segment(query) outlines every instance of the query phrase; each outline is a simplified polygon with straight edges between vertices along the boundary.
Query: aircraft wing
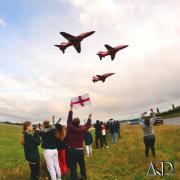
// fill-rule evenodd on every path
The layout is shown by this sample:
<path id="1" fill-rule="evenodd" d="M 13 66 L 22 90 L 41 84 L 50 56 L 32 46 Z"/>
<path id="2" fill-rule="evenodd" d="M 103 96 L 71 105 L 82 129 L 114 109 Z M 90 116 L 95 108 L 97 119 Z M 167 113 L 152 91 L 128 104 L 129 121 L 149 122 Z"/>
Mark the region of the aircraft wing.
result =
<path id="1" fill-rule="evenodd" d="M 112 53 L 111 56 L 111 60 L 114 60 L 116 53 Z"/>
<path id="2" fill-rule="evenodd" d="M 110 50 L 114 48 L 106 44 L 103 46 L 105 46 L 107 50 Z"/>
<path id="3" fill-rule="evenodd" d="M 95 75 L 99 78 L 102 78 L 102 76 L 100 75 Z"/>
<path id="4" fill-rule="evenodd" d="M 70 41 L 75 38 L 74 36 L 69 34 L 65 32 L 60 32 L 61 35 L 69 41 Z"/>
<path id="5" fill-rule="evenodd" d="M 80 53 L 81 51 L 81 45 L 82 44 L 78 43 L 73 45 L 77 52 Z"/>

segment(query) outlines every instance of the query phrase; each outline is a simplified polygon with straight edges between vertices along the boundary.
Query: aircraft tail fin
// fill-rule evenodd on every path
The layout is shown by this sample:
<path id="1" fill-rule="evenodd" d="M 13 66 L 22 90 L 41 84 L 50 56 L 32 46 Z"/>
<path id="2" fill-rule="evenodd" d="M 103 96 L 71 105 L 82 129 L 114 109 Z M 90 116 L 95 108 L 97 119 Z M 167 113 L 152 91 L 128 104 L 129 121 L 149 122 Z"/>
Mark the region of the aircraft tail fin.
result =
<path id="1" fill-rule="evenodd" d="M 97 53 L 98 57 L 99 55 L 100 60 L 102 60 L 102 55 Z"/>
<path id="2" fill-rule="evenodd" d="M 64 54 L 65 53 L 65 49 L 61 49 L 61 50 L 63 53 Z"/>
<path id="3" fill-rule="evenodd" d="M 60 45 L 53 45 L 59 48 L 63 53 L 64 55 L 65 51 L 66 48 Z"/>

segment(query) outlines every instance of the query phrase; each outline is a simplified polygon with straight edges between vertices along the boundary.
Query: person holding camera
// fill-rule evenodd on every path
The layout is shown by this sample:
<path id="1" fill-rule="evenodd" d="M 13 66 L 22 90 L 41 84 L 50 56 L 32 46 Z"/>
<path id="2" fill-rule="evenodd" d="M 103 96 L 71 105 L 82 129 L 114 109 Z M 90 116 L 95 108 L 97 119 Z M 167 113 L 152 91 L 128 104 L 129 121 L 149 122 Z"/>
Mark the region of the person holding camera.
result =
<path id="1" fill-rule="evenodd" d="M 74 118 L 73 120 L 73 111 L 72 113 L 73 107 L 71 103 L 70 110 L 68 115 L 67 124 L 67 134 L 68 152 L 68 163 L 71 173 L 71 180 L 76 180 L 78 179 L 77 174 L 77 164 L 79 164 L 80 168 L 80 172 L 83 180 L 87 178 L 85 164 L 83 148 L 83 142 L 85 134 L 91 126 L 91 120 L 92 114 L 89 114 L 88 120 L 86 124 L 84 125 L 80 125 L 80 119 L 78 118 Z"/>
<path id="2" fill-rule="evenodd" d="M 35 127 L 34 132 L 35 133 L 31 133 L 33 132 L 33 127 L 31 122 L 29 121 L 25 121 L 23 125 L 23 131 L 22 136 L 20 140 L 20 142 L 24 147 L 24 152 L 26 160 L 28 161 L 31 173 L 30 176 L 30 180 L 39 180 L 40 168 L 40 157 L 38 147 L 39 146 L 41 142 L 40 138 L 38 134 L 37 127 Z"/>

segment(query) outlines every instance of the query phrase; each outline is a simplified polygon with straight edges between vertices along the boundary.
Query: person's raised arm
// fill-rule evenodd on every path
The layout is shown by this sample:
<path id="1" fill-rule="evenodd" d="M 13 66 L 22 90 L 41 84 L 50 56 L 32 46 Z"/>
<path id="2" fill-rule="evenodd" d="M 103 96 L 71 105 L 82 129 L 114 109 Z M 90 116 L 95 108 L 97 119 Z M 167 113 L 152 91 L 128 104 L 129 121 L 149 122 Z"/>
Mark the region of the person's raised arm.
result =
<path id="1" fill-rule="evenodd" d="M 142 113 L 141 118 L 139 120 L 139 124 L 142 125 L 145 114 L 147 114 L 147 112 L 143 112 L 145 113 Z"/>
<path id="2" fill-rule="evenodd" d="M 91 126 L 91 122 L 92 114 L 89 114 L 87 122 L 85 125 L 88 130 Z"/>
<path id="3" fill-rule="evenodd" d="M 142 113 L 141 117 L 143 120 L 144 116 L 148 113 L 146 112 L 144 112 L 145 113 Z"/>
<path id="4" fill-rule="evenodd" d="M 156 115 L 153 110 L 152 108 L 151 110 L 152 116 L 150 120 L 152 125 L 153 123 L 154 125 L 154 123 L 156 119 Z"/>
<path id="5" fill-rule="evenodd" d="M 67 127 L 68 127 L 72 126 L 73 112 L 73 106 L 74 105 L 70 104 L 70 110 L 68 116 L 67 123 Z"/>

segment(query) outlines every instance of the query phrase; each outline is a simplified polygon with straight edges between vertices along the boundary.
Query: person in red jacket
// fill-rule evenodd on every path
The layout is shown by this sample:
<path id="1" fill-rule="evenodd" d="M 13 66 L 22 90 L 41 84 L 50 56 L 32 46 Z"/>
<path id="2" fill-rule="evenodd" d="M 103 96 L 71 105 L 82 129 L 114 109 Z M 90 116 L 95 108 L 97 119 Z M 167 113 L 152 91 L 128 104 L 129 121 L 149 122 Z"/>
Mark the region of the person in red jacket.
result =
<path id="1" fill-rule="evenodd" d="M 70 169 L 71 173 L 71 178 L 72 180 L 76 180 L 78 179 L 77 172 L 77 164 L 79 164 L 81 176 L 83 180 L 87 178 L 85 164 L 83 148 L 83 142 L 85 134 L 87 131 L 91 126 L 91 120 L 92 114 L 89 114 L 88 120 L 86 124 L 84 125 L 80 125 L 80 119 L 78 118 L 74 118 L 73 120 L 73 114 L 72 110 L 73 108 L 71 104 L 67 122 L 67 143 L 69 147 L 68 148 L 68 165 Z"/>

